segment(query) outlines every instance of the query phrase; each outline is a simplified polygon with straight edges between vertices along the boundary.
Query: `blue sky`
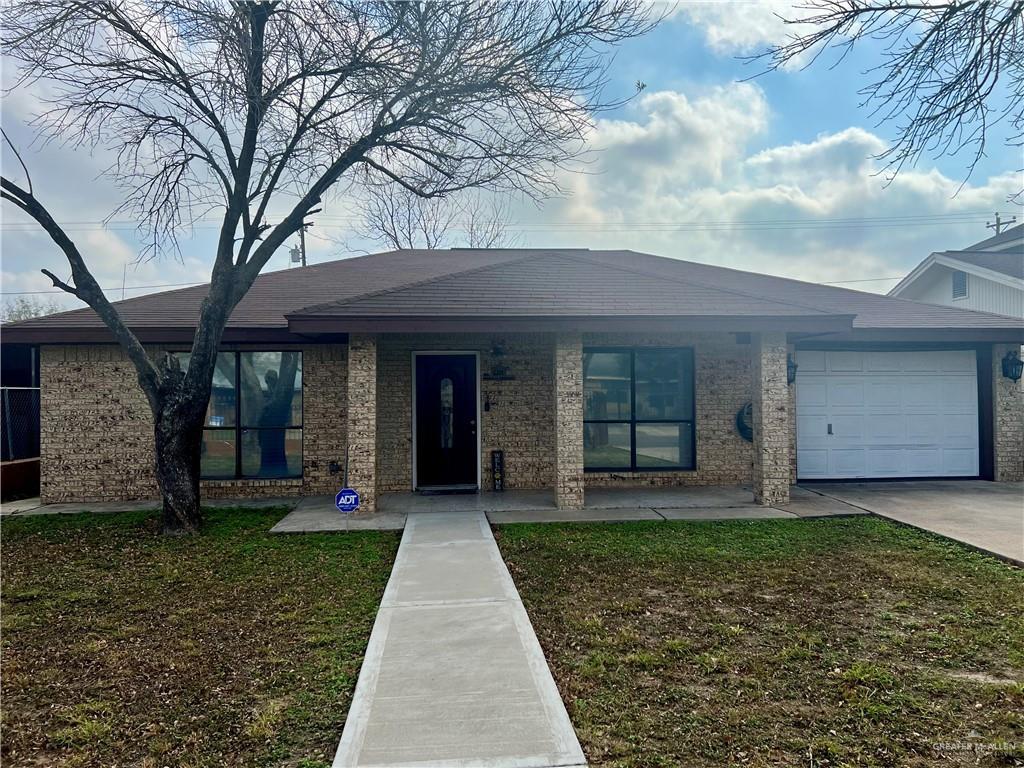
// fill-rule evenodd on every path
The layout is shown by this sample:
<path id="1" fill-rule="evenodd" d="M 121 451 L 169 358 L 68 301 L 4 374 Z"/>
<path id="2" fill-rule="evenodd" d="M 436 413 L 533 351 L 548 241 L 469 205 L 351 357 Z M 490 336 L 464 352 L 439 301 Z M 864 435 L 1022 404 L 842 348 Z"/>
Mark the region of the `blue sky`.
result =
<path id="1" fill-rule="evenodd" d="M 595 152 L 589 174 L 562 174 L 565 196 L 538 205 L 513 200 L 509 229 L 521 245 L 625 248 L 817 281 L 876 280 L 848 284 L 861 290 L 886 291 L 904 274 L 931 251 L 964 246 L 987 235 L 984 222 L 996 210 L 1023 218 L 1005 199 L 1020 186 L 1020 153 L 996 141 L 963 188 L 969 157 L 926 158 L 887 186 L 871 156 L 885 148 L 895 127 L 874 125 L 857 92 L 868 80 L 862 73 L 878 60 L 878 47 L 865 46 L 832 70 L 830 56 L 809 69 L 774 72 L 744 83 L 759 67 L 737 58 L 779 38 L 780 27 L 768 2 L 682 3 L 675 15 L 648 36 L 620 47 L 610 68 L 611 93 L 624 95 L 638 79 L 647 84 L 644 93 L 613 113 L 599 116 L 590 139 Z M 182 258 L 137 263 L 138 244 L 131 229 L 85 224 L 72 232 L 103 286 L 132 286 L 201 281 L 208 275 L 213 232 L 206 228 L 182 239 Z M 50 147 L 25 152 L 40 194 L 64 221 L 98 222 L 118 204 L 117 188 L 99 176 L 104 157 Z M 1 238 L 4 300 L 19 292 L 48 290 L 40 266 L 66 275 L 66 262 L 50 243 L 5 206 Z M 369 250 L 373 245 L 352 236 L 350 200 L 329 201 L 308 239 L 311 262 L 349 255 L 339 242 Z M 23 124 L 29 99 L 17 96 L 4 100 L 3 125 L 23 146 L 32 137 Z M 708 222 L 791 221 L 787 226 L 709 225 Z M 283 250 L 267 269 L 287 268 L 287 254 Z M 680 224 L 677 229 L 649 227 L 653 221 Z M 128 297 L 154 289 L 126 290 Z M 56 295 L 66 307 L 75 301 Z M 864 223 L 835 221 L 862 218 Z"/>

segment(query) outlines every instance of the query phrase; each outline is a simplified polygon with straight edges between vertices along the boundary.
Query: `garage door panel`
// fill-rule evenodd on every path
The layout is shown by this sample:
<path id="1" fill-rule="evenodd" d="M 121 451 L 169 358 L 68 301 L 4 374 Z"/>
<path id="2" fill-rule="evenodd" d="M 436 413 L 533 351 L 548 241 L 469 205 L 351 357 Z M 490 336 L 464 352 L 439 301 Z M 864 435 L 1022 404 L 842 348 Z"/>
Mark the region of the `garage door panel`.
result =
<path id="1" fill-rule="evenodd" d="M 829 472 L 828 461 L 829 453 L 827 449 L 799 449 L 797 456 L 798 466 L 800 466 L 804 477 L 808 478 L 821 477 L 829 477 Z"/>
<path id="2" fill-rule="evenodd" d="M 863 353 L 859 352 L 831 352 L 827 353 L 828 369 L 832 372 L 862 372 L 864 367 Z"/>
<path id="3" fill-rule="evenodd" d="M 798 369 L 806 373 L 815 372 L 824 372 L 826 369 L 824 351 L 805 350 L 797 352 L 797 359 Z"/>
<path id="4" fill-rule="evenodd" d="M 955 408 L 975 412 L 977 405 L 977 386 L 974 378 L 962 377 L 949 378 L 942 382 L 942 404 L 948 408 Z"/>
<path id="5" fill-rule="evenodd" d="M 943 474 L 949 476 L 972 476 L 978 474 L 977 455 L 977 450 L 971 448 L 943 450 Z"/>
<path id="6" fill-rule="evenodd" d="M 906 423 L 906 436 L 908 440 L 921 443 L 932 443 L 936 444 L 941 443 L 944 431 L 943 418 L 936 414 L 909 414 L 905 417 Z"/>
<path id="7" fill-rule="evenodd" d="M 898 449 L 876 449 L 867 453 L 867 477 L 899 477 L 905 474 L 903 466 L 903 450 Z"/>
<path id="8" fill-rule="evenodd" d="M 901 361 L 899 357 L 886 352 L 881 353 L 877 352 L 869 352 L 865 354 L 866 370 L 870 372 L 898 372 L 902 370 Z"/>
<path id="9" fill-rule="evenodd" d="M 798 446 L 808 445 L 808 446 L 823 442 L 827 436 L 827 417 L 823 415 L 797 415 L 797 436 Z"/>
<path id="10" fill-rule="evenodd" d="M 860 407 L 864 405 L 864 382 L 860 380 L 854 380 L 844 378 L 828 381 L 828 405 L 833 408 L 854 407 Z"/>
<path id="11" fill-rule="evenodd" d="M 805 408 L 823 408 L 827 406 L 828 400 L 827 381 L 823 378 L 818 379 L 798 381 L 797 386 L 797 398 L 799 402 L 803 403 Z"/>
<path id="12" fill-rule="evenodd" d="M 902 383 L 897 379 L 887 379 L 878 381 L 869 381 L 866 390 L 866 405 L 871 408 L 883 408 L 888 407 L 897 408 L 901 406 L 903 399 L 903 390 Z"/>
<path id="13" fill-rule="evenodd" d="M 904 452 L 907 474 L 908 476 L 943 475 L 942 460 L 942 450 L 936 447 L 934 448 L 908 449 Z"/>
<path id="14" fill-rule="evenodd" d="M 944 418 L 944 443 L 954 442 L 957 446 L 976 447 L 978 426 L 976 414 L 951 415 Z"/>
<path id="15" fill-rule="evenodd" d="M 849 448 L 845 449 L 830 449 L 830 471 L 833 476 L 848 477 L 866 477 L 866 451 L 861 448 Z"/>
<path id="16" fill-rule="evenodd" d="M 976 476 L 979 470 L 977 373 L 974 350 L 921 351 L 857 351 L 799 352 L 796 388 L 798 477 L 804 478 L 842 478 Z"/>
<path id="17" fill-rule="evenodd" d="M 904 439 L 906 429 L 904 416 L 900 414 L 884 413 L 880 414 L 868 414 L 865 418 L 865 438 L 870 441 L 900 441 Z"/>

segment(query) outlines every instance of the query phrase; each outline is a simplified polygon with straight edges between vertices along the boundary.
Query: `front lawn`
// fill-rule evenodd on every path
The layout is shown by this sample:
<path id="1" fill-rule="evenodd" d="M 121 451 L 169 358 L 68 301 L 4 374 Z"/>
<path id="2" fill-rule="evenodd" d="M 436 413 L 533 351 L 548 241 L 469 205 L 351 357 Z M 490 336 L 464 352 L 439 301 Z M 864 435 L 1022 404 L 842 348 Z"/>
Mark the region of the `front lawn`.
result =
<path id="1" fill-rule="evenodd" d="M 874 518 L 840 520 L 503 526 L 498 529 L 499 541 L 592 766 L 947 766 L 1024 764 L 1024 572 L 949 542 Z"/>
<path id="2" fill-rule="evenodd" d="M 398 544 L 395 533 L 359 532 L 329 535 L 270 536 L 267 532 L 284 510 L 237 510 L 211 511 L 205 531 L 195 539 L 162 537 L 152 513 L 26 517 L 2 522 L 2 756 L 4 765 L 121 766 L 328 766 L 339 739 L 368 637 Z"/>

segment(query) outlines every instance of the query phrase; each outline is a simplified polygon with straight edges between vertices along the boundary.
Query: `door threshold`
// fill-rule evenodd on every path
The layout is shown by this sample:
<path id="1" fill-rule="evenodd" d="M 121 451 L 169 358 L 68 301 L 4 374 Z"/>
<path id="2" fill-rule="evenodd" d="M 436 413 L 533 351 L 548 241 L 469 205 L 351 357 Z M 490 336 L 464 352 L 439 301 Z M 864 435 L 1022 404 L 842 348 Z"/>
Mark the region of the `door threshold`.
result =
<path id="1" fill-rule="evenodd" d="M 426 486 L 420 486 L 415 489 L 418 494 L 425 495 L 462 494 L 471 494 L 479 492 L 478 486 L 471 484 L 456 484 L 454 485 Z"/>

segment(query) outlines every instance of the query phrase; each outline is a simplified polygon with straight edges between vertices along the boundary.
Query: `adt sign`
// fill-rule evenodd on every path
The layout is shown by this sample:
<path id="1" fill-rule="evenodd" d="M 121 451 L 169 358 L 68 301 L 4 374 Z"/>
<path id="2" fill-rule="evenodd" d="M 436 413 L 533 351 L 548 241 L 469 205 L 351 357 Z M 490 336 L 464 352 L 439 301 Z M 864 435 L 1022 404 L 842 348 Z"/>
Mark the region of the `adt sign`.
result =
<path id="1" fill-rule="evenodd" d="M 345 514 L 349 514 L 358 509 L 360 502 L 360 498 L 358 492 L 351 488 L 342 488 L 336 496 L 336 506 L 341 513 Z"/>

